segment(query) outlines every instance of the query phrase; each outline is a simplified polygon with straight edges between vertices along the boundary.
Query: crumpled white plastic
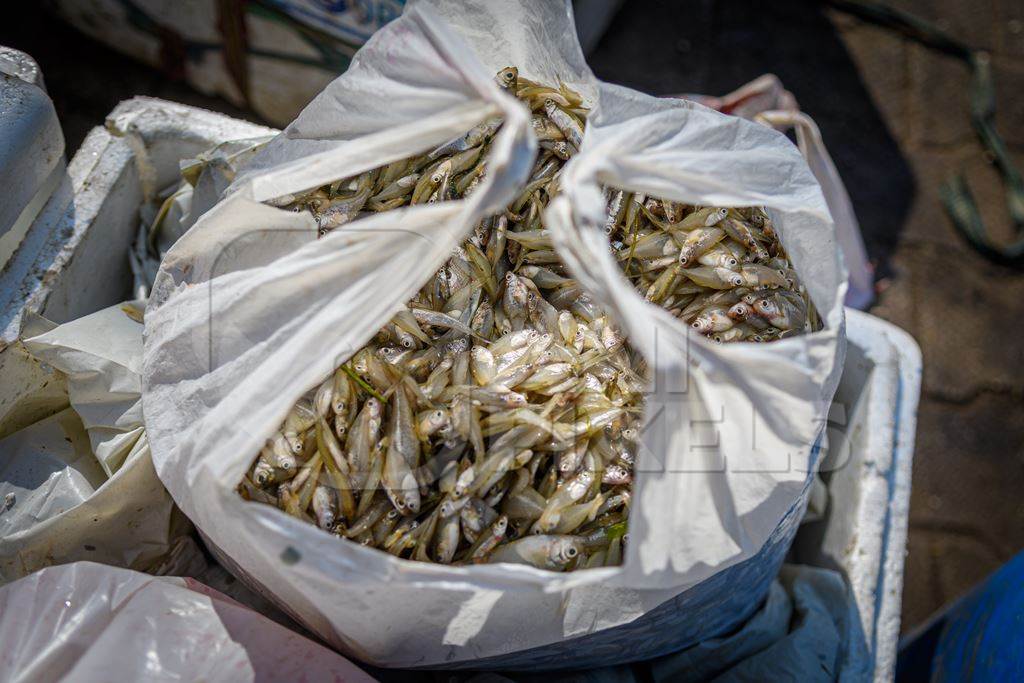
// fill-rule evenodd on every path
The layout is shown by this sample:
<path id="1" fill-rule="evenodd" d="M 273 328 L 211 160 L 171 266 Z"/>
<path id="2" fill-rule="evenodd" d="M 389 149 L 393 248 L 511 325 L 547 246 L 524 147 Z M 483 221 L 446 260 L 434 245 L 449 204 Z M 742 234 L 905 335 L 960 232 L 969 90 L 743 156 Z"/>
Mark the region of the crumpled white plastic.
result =
<path id="1" fill-rule="evenodd" d="M 421 0 L 374 36 L 355 57 L 348 72 L 330 85 L 239 177 L 223 201 L 199 219 L 166 255 L 147 310 L 143 381 L 144 410 L 158 473 L 225 565 L 331 644 L 361 659 L 389 667 L 438 665 L 525 650 L 629 622 L 716 572 L 755 555 L 789 508 L 799 505 L 841 363 L 844 338 L 841 302 L 845 286 L 832 223 L 819 188 L 796 148 L 775 131 L 689 103 L 654 98 L 596 81 L 582 59 L 568 3 L 529 1 L 495 3 Z M 441 265 L 478 220 L 508 204 L 528 176 L 536 149 L 526 109 L 495 86 L 493 74 L 511 63 L 527 78 L 574 87 L 595 107 L 582 152 L 563 174 L 563 196 L 547 216 L 562 253 L 591 296 L 609 309 L 672 387 L 667 401 L 655 396 L 647 412 L 655 424 L 661 411 L 672 418 L 645 432 L 625 566 L 557 574 L 520 565 L 453 567 L 406 561 L 338 539 L 269 507 L 244 501 L 233 491 L 259 449 L 297 398 L 365 343 Z M 613 268 L 595 221 L 605 206 L 596 181 L 706 205 L 766 204 L 827 325 L 821 332 L 767 345 L 713 346 L 664 312 L 643 302 Z M 466 200 L 410 207 L 361 219 L 317 241 L 312 217 L 259 204 L 429 150 L 497 113 L 506 120 L 491 149 L 484 183 Z"/>
<path id="2" fill-rule="evenodd" d="M 140 374 L 142 351 L 141 305 L 127 302 L 58 326 L 38 318 L 26 325 L 22 340 L 27 350 L 66 375 L 70 408 L 12 434 L 0 442 L 0 502 L 0 584 L 49 565 L 84 559 L 138 569 L 155 569 L 176 553 L 194 549 L 186 537 L 190 528 L 155 473 L 141 416 Z"/>
<path id="3" fill-rule="evenodd" d="M 194 579 L 154 576 L 86 561 L 48 568 L 0 588 L 0 642 L 4 643 L 0 663 L 0 680 L 17 683 L 128 681 L 252 681 L 327 680 L 366 683 L 375 680 L 341 656 L 281 626 Z"/>

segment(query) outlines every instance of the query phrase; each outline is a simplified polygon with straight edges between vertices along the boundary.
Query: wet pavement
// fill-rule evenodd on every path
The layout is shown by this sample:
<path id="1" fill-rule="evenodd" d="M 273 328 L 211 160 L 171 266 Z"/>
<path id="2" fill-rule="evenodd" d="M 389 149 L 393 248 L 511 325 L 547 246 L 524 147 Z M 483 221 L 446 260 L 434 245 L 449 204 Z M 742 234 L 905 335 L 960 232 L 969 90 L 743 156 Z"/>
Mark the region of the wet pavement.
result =
<path id="1" fill-rule="evenodd" d="M 990 230 L 1005 239 L 1013 235 L 1000 184 L 970 129 L 967 106 L 968 71 L 961 63 L 881 30 L 811 3 L 783 0 L 775 2 L 630 0 L 619 13 L 589 59 L 597 76 L 655 94 L 690 92 L 723 94 L 766 72 L 776 73 L 817 123 L 852 198 L 879 281 L 880 294 L 871 312 L 904 328 L 918 340 L 924 355 L 924 373 L 915 456 L 903 614 L 904 632 L 989 574 L 1024 546 L 1024 343 L 1024 274 L 981 259 L 954 231 L 938 199 L 939 184 L 953 172 L 964 171 Z M 69 158 L 85 136 L 120 101 L 135 95 L 163 97 L 245 118 L 255 118 L 220 99 L 203 96 L 84 37 L 26 2 L 0 25 L 0 42 L 29 52 L 39 61 L 65 131 Z M 997 121 L 1019 164 L 1024 162 L 1024 5 L 1018 0 L 984 0 L 975 4 L 948 0 L 900 0 L 894 4 L 937 23 L 955 36 L 992 52 L 999 105 Z"/>

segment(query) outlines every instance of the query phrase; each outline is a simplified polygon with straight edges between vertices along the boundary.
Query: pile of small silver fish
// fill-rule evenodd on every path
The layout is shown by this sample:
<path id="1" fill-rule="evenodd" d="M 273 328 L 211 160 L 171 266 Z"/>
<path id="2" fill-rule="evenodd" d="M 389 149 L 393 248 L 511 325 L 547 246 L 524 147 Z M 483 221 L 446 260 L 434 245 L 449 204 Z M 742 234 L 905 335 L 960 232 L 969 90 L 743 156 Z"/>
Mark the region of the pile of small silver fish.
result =
<path id="1" fill-rule="evenodd" d="M 548 87 L 526 80 L 513 66 L 500 71 L 496 81 L 530 107 L 540 150 L 530 181 L 503 214 L 483 219 L 446 264 L 367 345 L 296 403 L 237 488 L 244 498 L 272 505 L 338 536 L 408 559 L 456 564 L 510 562 L 560 571 L 620 564 L 623 556 L 647 370 L 645 362 L 564 267 L 542 222 L 543 210 L 557 191 L 560 169 L 580 147 L 587 110 L 578 94 L 564 86 Z M 764 212 L 691 207 L 610 191 L 607 232 L 629 278 L 653 300 L 721 340 L 744 339 L 766 341 L 803 328 L 798 312 L 810 310 Z M 424 155 L 391 164 L 274 204 L 314 214 L 321 236 L 361 216 L 406 205 L 463 198 L 473 192 L 486 173 L 487 150 L 502 121 L 494 118 Z"/>
<path id="2" fill-rule="evenodd" d="M 725 208 L 684 206 L 667 200 L 650 199 L 619 190 L 611 193 L 605 230 L 628 278 L 649 301 L 659 304 L 706 336 L 719 343 L 739 341 L 766 342 L 820 329 L 821 323 L 807 293 L 787 257 L 770 218 L 762 208 Z"/>

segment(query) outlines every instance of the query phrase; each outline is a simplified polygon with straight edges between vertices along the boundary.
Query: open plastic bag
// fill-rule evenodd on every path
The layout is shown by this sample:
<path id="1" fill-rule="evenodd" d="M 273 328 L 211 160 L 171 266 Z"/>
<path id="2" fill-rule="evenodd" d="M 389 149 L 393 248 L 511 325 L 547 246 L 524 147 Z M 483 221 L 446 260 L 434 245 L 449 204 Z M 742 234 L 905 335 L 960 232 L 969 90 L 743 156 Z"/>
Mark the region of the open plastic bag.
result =
<path id="1" fill-rule="evenodd" d="M 339 655 L 283 627 L 193 579 L 172 577 L 156 577 L 86 561 L 46 568 L 0 589 L 0 639 L 4 644 L 4 656 L 0 658 L 0 680 L 16 683 L 119 681 L 247 681 L 328 680 L 355 683 L 370 683 L 374 679 Z"/>
<path id="2" fill-rule="evenodd" d="M 199 219 L 166 255 L 147 310 L 142 398 L 157 471 L 223 563 L 328 642 L 354 656 L 382 666 L 560 668 L 628 661 L 670 652 L 731 629 L 756 610 L 779 566 L 805 505 L 818 442 L 843 356 L 843 273 L 826 204 L 804 160 L 784 136 L 768 128 L 677 100 L 661 100 L 597 82 L 582 59 L 568 4 L 536 1 L 489 3 L 421 0 L 368 41 L 346 74 L 330 85 L 233 185 L 227 198 Z M 608 307 L 673 391 L 666 401 L 652 395 L 647 413 L 661 427 L 647 430 L 639 464 L 625 565 L 559 574 L 520 565 L 445 566 L 407 561 L 330 536 L 271 507 L 244 501 L 233 491 L 257 452 L 297 398 L 364 344 L 442 264 L 479 219 L 502 209 L 524 183 L 536 150 L 526 109 L 496 87 L 493 74 L 509 64 L 537 82 L 565 82 L 595 107 L 581 152 L 563 174 L 563 200 L 547 218 L 560 250 L 595 301 Z M 647 190 L 653 194 L 707 205 L 767 205 L 827 327 L 821 332 L 764 345 L 714 346 L 633 292 L 612 265 L 594 221 L 606 205 L 596 182 Z M 312 217 L 259 204 L 429 150 L 496 114 L 504 117 L 481 187 L 466 200 L 414 206 L 361 219 L 318 240 Z M 693 435 L 699 420 L 716 434 Z"/>
<path id="3" fill-rule="evenodd" d="M 140 371 L 142 351 L 141 307 L 135 302 L 108 308 L 58 327 L 38 317 L 25 326 L 23 343 L 29 352 L 66 375 L 69 408 L 0 440 L 0 499 L 4 500 L 0 521 L 0 583 L 16 579 L 45 566 L 84 559 L 154 572 L 168 562 L 188 559 L 177 556 L 197 551 L 189 536 L 190 525 L 177 510 L 154 470 L 142 420 L 140 396 Z"/>

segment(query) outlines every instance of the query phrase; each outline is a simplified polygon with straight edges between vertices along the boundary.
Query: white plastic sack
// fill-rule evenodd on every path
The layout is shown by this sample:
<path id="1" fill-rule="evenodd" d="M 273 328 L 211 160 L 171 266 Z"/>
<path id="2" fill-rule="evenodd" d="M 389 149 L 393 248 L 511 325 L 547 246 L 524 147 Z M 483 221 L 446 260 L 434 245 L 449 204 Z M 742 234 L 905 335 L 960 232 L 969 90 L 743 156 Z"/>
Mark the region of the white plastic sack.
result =
<path id="1" fill-rule="evenodd" d="M 370 683 L 374 679 L 339 655 L 283 627 L 193 579 L 157 576 L 86 562 L 47 568 L 0 589 L 0 641 L 5 651 L 0 659 L 0 680 L 15 683 L 130 681 L 221 681 L 233 683 L 248 681 L 330 680 L 351 683 Z"/>
<path id="2" fill-rule="evenodd" d="M 157 471 L 172 494 L 233 572 L 253 582 L 302 623 L 348 654 L 385 666 L 447 665 L 537 648 L 636 621 L 666 601 L 714 574 L 754 556 L 793 507 L 800 507 L 811 456 L 841 366 L 843 277 L 831 222 L 820 191 L 796 149 L 776 131 L 687 103 L 652 98 L 597 82 L 581 56 L 568 4 L 536 1 L 493 3 L 421 0 L 367 42 L 345 74 L 326 89 L 234 185 L 230 196 L 205 215 L 167 254 L 147 309 L 143 404 Z M 607 305 L 662 374 L 678 381 L 689 363 L 698 364 L 685 407 L 677 404 L 664 434 L 647 433 L 639 468 L 656 471 L 658 461 L 692 469 L 690 419 L 719 420 L 720 444 L 711 435 L 695 472 L 648 472 L 637 481 L 626 565 L 558 575 L 522 565 L 454 567 L 406 561 L 332 537 L 270 507 L 244 501 L 233 491 L 259 449 L 297 398 L 365 343 L 441 265 L 478 220 L 507 204 L 525 180 L 536 150 L 526 109 L 496 87 L 492 75 L 510 63 L 535 81 L 569 84 L 596 107 L 583 151 L 562 183 L 566 196 L 548 217 L 568 261 L 597 302 Z M 599 236 L 573 217 L 594 220 L 605 204 L 592 181 L 598 180 L 707 204 L 766 204 L 828 327 L 823 332 L 762 346 L 712 347 L 663 311 L 642 302 L 612 265 Z M 364 218 L 317 241 L 312 217 L 258 204 L 422 152 L 454 137 L 497 112 L 504 117 L 481 188 L 465 201 L 416 206 Z M 672 353 L 655 355 L 654 331 Z M 748 595 L 747 615 L 761 595 Z M 731 411 L 717 419 L 720 403 Z M 726 456 L 730 470 L 716 466 Z"/>
<path id="3" fill-rule="evenodd" d="M 84 559 L 152 571 L 171 554 L 182 550 L 189 527 L 155 473 L 142 421 L 140 390 L 142 339 L 141 309 L 124 303 L 59 326 L 37 318 L 25 327 L 23 344 L 32 354 L 66 374 L 70 408 L 0 440 L 0 498 L 5 502 L 0 517 L 0 583 L 16 579 L 47 565 Z"/>

